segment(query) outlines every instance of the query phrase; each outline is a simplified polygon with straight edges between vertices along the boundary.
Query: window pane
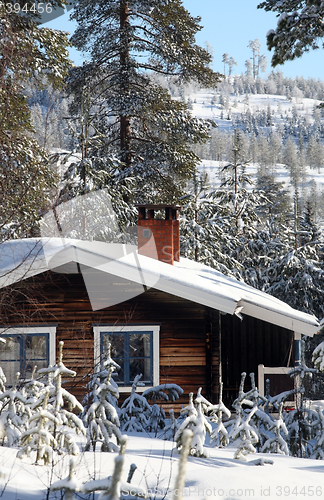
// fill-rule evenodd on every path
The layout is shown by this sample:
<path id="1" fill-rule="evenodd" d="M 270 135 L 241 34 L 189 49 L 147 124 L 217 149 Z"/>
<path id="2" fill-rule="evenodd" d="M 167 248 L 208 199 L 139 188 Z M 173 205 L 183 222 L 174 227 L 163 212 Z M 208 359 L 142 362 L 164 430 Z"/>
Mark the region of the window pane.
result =
<path id="1" fill-rule="evenodd" d="M 107 349 L 108 343 L 111 342 L 111 356 L 114 361 L 118 363 L 121 367 L 114 378 L 120 385 L 130 385 L 133 381 L 136 375 L 142 374 L 142 381 L 148 384 L 152 383 L 152 342 L 153 332 L 130 332 L 126 330 L 116 333 L 101 332 L 101 359 L 104 360 Z"/>
<path id="2" fill-rule="evenodd" d="M 135 376 L 142 373 L 141 381 L 146 382 L 152 382 L 151 367 L 151 333 L 129 333 L 129 375 L 130 383 L 134 380 Z"/>
<path id="3" fill-rule="evenodd" d="M 20 372 L 20 361 L 13 361 L 9 362 L 7 361 L 0 364 L 6 377 L 6 387 L 11 386 L 13 386 L 16 382 L 17 378 L 16 376 L 17 372 Z"/>
<path id="4" fill-rule="evenodd" d="M 111 348 L 111 358 L 120 366 L 120 370 L 114 372 L 113 377 L 115 381 L 120 383 L 124 383 L 125 379 L 124 366 L 124 336 L 115 334 L 115 335 L 102 334 L 101 339 L 102 337 L 102 349 L 101 360 L 104 361 L 106 360 L 108 351 L 108 345 L 110 342 Z"/>
<path id="5" fill-rule="evenodd" d="M 20 360 L 20 351 L 21 337 L 17 336 L 10 337 L 8 336 L 4 336 L 2 337 L 6 339 L 6 343 L 1 342 L 0 351 L 1 361 L 6 360 Z"/>
<path id="6" fill-rule="evenodd" d="M 130 349 L 129 356 L 132 357 L 150 357 L 150 333 L 141 334 L 135 333 L 129 335 L 129 351 Z"/>
<path id="7" fill-rule="evenodd" d="M 109 342 L 111 345 L 111 357 L 117 362 L 116 358 L 123 359 L 124 357 L 124 339 L 123 335 L 113 335 L 103 334 L 102 337 L 102 347 L 103 361 L 105 358 L 106 355 L 107 357 L 108 346 Z"/>
<path id="8" fill-rule="evenodd" d="M 43 360 L 47 358 L 47 340 L 45 335 L 26 335 L 25 337 L 26 357 L 26 361 L 35 360 Z"/>
<path id="9" fill-rule="evenodd" d="M 47 359 L 43 360 L 38 360 L 40 359 L 37 360 L 27 361 L 22 374 L 25 379 L 30 379 L 32 375 L 33 370 L 36 364 L 38 370 L 42 368 L 46 368 L 48 367 L 48 363 Z"/>
<path id="10" fill-rule="evenodd" d="M 137 375 L 141 374 L 143 375 L 141 379 L 142 382 L 150 382 L 151 380 L 150 365 L 145 359 L 140 359 L 134 358 L 130 360 L 130 382 L 134 382 L 133 381 L 136 376 Z"/>
<path id="11" fill-rule="evenodd" d="M 32 374 L 35 364 L 38 369 L 48 367 L 48 334 L 45 333 L 40 335 L 26 334 L 8 336 L 6 335 L 2 336 L 6 339 L 6 343 L 0 345 L 0 363 L 7 379 L 7 385 L 10 386 L 14 385 L 16 378 L 16 374 L 19 370 L 22 378 L 30 378 Z"/>

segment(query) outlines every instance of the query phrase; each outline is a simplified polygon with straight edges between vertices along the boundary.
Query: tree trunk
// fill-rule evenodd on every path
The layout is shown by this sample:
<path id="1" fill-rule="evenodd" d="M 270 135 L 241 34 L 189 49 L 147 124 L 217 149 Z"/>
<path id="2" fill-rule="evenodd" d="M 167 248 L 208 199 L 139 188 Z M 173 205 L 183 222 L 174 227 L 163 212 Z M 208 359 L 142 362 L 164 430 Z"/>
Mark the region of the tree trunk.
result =
<path id="1" fill-rule="evenodd" d="M 125 95 L 129 92 L 129 73 L 130 69 L 129 64 L 130 60 L 129 49 L 129 11 L 128 0 L 120 0 L 120 43 L 121 47 L 120 56 L 120 92 Z M 128 169 L 131 165 L 131 154 L 130 150 L 131 136 L 131 120 L 129 116 L 120 114 L 120 140 L 121 160 Z"/>

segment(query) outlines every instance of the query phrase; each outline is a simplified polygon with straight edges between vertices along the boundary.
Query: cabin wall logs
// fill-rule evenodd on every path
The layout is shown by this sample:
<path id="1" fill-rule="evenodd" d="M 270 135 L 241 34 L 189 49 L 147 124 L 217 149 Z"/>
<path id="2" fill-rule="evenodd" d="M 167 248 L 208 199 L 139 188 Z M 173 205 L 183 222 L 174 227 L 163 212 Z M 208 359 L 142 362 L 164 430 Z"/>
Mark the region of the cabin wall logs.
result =
<path id="1" fill-rule="evenodd" d="M 64 275 L 50 271 L 5 289 L 0 297 L 1 324 L 31 325 L 57 324 L 57 347 L 59 341 L 64 340 L 64 364 L 77 372 L 77 378 L 67 381 L 65 387 L 81 400 L 85 393 L 85 387 L 94 366 L 93 337 L 92 324 L 118 325 L 153 324 L 160 324 L 160 383 L 176 383 L 184 389 L 184 395 L 177 402 L 164 405 L 165 409 L 172 408 L 179 412 L 181 405 L 187 405 L 189 392 L 196 392 L 202 386 L 202 393 L 214 403 L 218 402 L 219 388 L 219 331 L 221 327 L 222 359 L 222 371 L 224 387 L 224 401 L 229 405 L 236 396 L 240 380 L 240 371 L 256 372 L 259 362 L 269 366 L 284 366 L 289 357 L 292 335 L 289 331 L 247 316 L 242 321 L 235 316 L 223 315 L 216 311 L 195 303 L 155 289 L 151 289 L 125 302 L 93 312 L 81 274 Z M 121 394 L 120 402 L 125 398 L 125 394 Z"/>

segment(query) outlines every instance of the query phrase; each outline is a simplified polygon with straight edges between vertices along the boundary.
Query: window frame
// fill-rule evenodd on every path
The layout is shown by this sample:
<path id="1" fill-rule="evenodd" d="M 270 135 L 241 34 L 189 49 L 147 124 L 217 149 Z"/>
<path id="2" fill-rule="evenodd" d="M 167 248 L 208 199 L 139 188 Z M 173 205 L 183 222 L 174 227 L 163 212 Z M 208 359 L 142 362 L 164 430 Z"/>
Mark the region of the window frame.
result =
<path id="1" fill-rule="evenodd" d="M 10 326 L 0 326 L 0 337 L 5 339 L 7 335 L 8 336 L 16 336 L 33 335 L 31 334 L 37 335 L 48 334 L 48 359 L 49 365 L 54 365 L 56 360 L 56 335 L 57 325 L 39 325 L 31 326 L 33 325 L 23 326 L 18 325 Z M 20 363 L 22 360 L 20 358 Z"/>
<path id="2" fill-rule="evenodd" d="M 153 383 L 146 385 L 143 387 L 138 387 L 138 392 L 142 392 L 154 386 L 159 385 L 159 345 L 160 325 L 155 324 L 147 325 L 140 324 L 136 325 L 111 325 L 103 324 L 99 325 L 93 325 L 94 341 L 94 366 L 98 365 L 100 361 L 101 335 L 103 333 L 110 333 L 114 334 L 119 333 L 126 333 L 139 332 L 141 333 L 152 332 L 152 351 L 150 355 L 152 362 L 152 375 Z M 119 392 L 121 393 L 130 391 L 132 384 L 128 385 L 118 385 Z"/>

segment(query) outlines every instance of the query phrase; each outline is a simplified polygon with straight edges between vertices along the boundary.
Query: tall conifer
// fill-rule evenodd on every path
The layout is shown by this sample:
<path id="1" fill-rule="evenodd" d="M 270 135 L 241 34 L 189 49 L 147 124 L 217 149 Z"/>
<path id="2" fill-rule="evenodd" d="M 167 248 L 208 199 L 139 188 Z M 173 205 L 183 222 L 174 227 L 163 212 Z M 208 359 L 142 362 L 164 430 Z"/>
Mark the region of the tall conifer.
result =
<path id="1" fill-rule="evenodd" d="M 70 91 L 75 94 L 74 111 L 78 115 L 78 98 L 86 87 L 90 95 L 92 108 L 96 115 L 93 125 L 106 139 L 91 155 L 115 157 L 122 163 L 122 171 L 125 176 L 136 174 L 137 184 L 133 199 L 139 201 L 149 200 L 151 196 L 157 201 L 176 201 L 184 184 L 193 173 L 198 160 L 189 145 L 206 140 L 210 126 L 207 122 L 192 117 L 185 104 L 172 98 L 167 90 L 154 80 L 154 75 L 159 74 L 174 78 L 179 82 L 188 82 L 194 80 L 203 85 L 215 87 L 220 78 L 210 67 L 211 53 L 195 44 L 195 35 L 201 29 L 200 18 L 193 18 L 179 0 L 97 0 L 90 3 L 85 0 L 78 0 L 72 18 L 79 23 L 71 42 L 80 50 L 89 54 L 91 62 L 72 72 L 69 81 Z"/>

